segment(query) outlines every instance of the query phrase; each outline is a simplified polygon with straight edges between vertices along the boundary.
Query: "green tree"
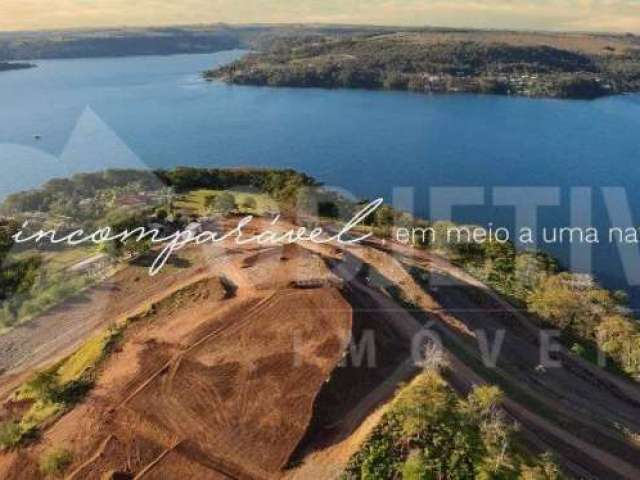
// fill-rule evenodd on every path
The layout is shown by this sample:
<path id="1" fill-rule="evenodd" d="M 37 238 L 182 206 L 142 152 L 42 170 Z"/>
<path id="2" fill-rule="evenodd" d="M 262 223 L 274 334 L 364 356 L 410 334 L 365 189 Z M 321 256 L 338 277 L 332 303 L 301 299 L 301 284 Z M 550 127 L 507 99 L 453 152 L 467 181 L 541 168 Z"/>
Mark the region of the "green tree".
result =
<path id="1" fill-rule="evenodd" d="M 541 281 L 528 297 L 527 302 L 530 311 L 539 315 L 548 322 L 573 335 L 594 342 L 596 341 L 597 327 L 604 317 L 616 311 L 618 304 L 610 292 L 600 288 L 588 277 L 581 276 L 568 273 L 562 273 L 548 277 Z"/>
<path id="2" fill-rule="evenodd" d="M 111 231 L 117 234 L 127 231 L 126 232 L 134 233 L 125 239 L 118 239 L 101 245 L 102 251 L 113 257 L 118 258 L 128 255 L 136 256 L 145 253 L 151 248 L 152 244 L 150 237 L 148 236 L 141 237 L 141 228 L 145 227 L 148 222 L 148 218 L 149 212 L 124 213 L 116 212 L 107 219 L 107 223 L 111 226 Z"/>
<path id="3" fill-rule="evenodd" d="M 486 261 L 490 262 L 494 274 L 498 276 L 500 280 L 504 280 L 513 273 L 515 267 L 516 251 L 512 243 L 508 242 L 499 242 L 492 238 L 490 241 L 484 243 L 484 253 Z"/>
<path id="4" fill-rule="evenodd" d="M 374 224 L 379 227 L 383 228 L 392 226 L 394 222 L 394 212 L 393 208 L 388 205 L 381 205 L 374 213 Z"/>
<path id="5" fill-rule="evenodd" d="M 582 298 L 572 289 L 568 278 L 560 275 L 545 278 L 539 285 L 529 296 L 527 301 L 529 310 L 558 327 L 572 332 L 577 333 L 581 330 L 579 326 L 588 314 L 587 310 Z"/>
<path id="6" fill-rule="evenodd" d="M 455 394 L 446 384 L 438 374 L 430 372 L 425 374 L 413 387 L 399 396 L 398 403 L 394 412 L 401 426 L 404 437 L 412 440 L 413 445 L 421 449 L 425 467 L 434 478 L 443 478 L 458 479 L 473 478 L 476 463 L 484 456 L 484 448 L 481 440 L 479 423 L 475 421 L 476 417 L 463 409 Z"/>
<path id="7" fill-rule="evenodd" d="M 602 351 L 611 356 L 623 369 L 627 373 L 635 377 L 640 376 L 640 328 L 635 320 L 619 315 L 609 315 L 604 318 L 597 327 L 597 334 L 598 345 Z"/>
<path id="8" fill-rule="evenodd" d="M 127 240 L 122 246 L 122 251 L 127 255 L 135 257 L 142 255 L 150 251 L 152 247 L 152 243 L 149 238 L 145 238 L 140 240 L 134 237 Z"/>
<path id="9" fill-rule="evenodd" d="M 14 243 L 12 237 L 16 233 L 18 229 L 18 225 L 14 222 L 10 222 L 0 223 L 0 264 L 3 262 L 13 246 Z"/>
<path id="10" fill-rule="evenodd" d="M 156 210 L 155 215 L 158 221 L 163 222 L 167 219 L 168 215 L 168 214 L 167 210 L 163 208 L 160 208 Z"/>
<path id="11" fill-rule="evenodd" d="M 343 478 L 348 479 L 382 479 L 401 478 L 405 480 L 469 480 L 478 478 L 483 480 L 514 479 L 519 473 L 519 461 L 515 461 L 510 441 L 515 427 L 507 421 L 501 409 L 502 393 L 498 388 L 490 386 L 477 387 L 464 399 L 459 398 L 436 370 L 427 370 L 420 375 L 408 386 L 402 389 L 379 424 L 361 450 L 351 461 Z"/>
<path id="12" fill-rule="evenodd" d="M 384 441 L 380 441 L 373 444 L 369 449 L 361 467 L 361 480 L 385 480 L 392 478 L 395 468 L 390 444 Z"/>
<path id="13" fill-rule="evenodd" d="M 558 268 L 557 263 L 548 255 L 542 254 L 538 252 L 524 252 L 517 255 L 513 273 L 515 282 L 522 291 L 529 292 L 538 286 L 542 280 L 548 276 L 556 273 Z"/>
<path id="14" fill-rule="evenodd" d="M 330 218 L 334 219 L 339 217 L 340 213 L 340 209 L 338 205 L 335 201 L 328 200 L 326 201 L 320 201 L 318 204 L 318 215 L 321 217 Z"/>

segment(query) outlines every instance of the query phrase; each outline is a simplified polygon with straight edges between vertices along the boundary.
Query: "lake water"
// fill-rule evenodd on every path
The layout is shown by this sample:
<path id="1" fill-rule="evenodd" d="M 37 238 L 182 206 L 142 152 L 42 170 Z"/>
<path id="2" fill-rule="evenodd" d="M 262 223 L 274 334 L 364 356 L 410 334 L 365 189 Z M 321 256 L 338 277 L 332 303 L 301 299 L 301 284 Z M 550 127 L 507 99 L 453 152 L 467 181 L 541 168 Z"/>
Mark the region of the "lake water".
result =
<path id="1" fill-rule="evenodd" d="M 540 208 L 540 226 L 565 225 L 569 220 L 570 187 L 593 187 L 593 225 L 607 229 L 609 220 L 600 187 L 624 187 L 634 225 L 640 222 L 640 96 L 606 98 L 587 102 L 464 95 L 456 96 L 423 96 L 409 93 L 256 88 L 203 82 L 199 72 L 237 57 L 243 52 L 223 52 L 219 54 L 39 61 L 38 68 L 0 73 L 0 195 L 37 185 L 48 178 L 80 171 L 122 166 L 172 167 L 177 165 L 289 167 L 302 170 L 329 184 L 340 186 L 358 196 L 390 198 L 393 187 L 415 187 L 415 211 L 427 215 L 429 186 L 485 186 L 488 205 L 492 202 L 491 188 L 506 186 L 524 187 L 543 186 L 561 187 L 561 206 Z M 594 249 L 594 270 L 609 287 L 628 287 L 616 247 L 602 244 Z M 514 209 L 507 207 L 463 207 L 455 210 L 456 220 L 512 225 Z M 553 252 L 567 259 L 567 248 L 557 248 Z M 625 209 L 617 202 L 614 214 Z"/>

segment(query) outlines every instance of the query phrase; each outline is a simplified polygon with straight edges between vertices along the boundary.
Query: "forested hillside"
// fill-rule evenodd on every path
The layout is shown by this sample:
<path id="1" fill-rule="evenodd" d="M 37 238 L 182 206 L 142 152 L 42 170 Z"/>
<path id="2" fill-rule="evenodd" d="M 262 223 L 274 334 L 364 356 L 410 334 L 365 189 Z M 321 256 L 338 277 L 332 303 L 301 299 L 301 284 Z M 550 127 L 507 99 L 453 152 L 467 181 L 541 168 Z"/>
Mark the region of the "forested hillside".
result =
<path id="1" fill-rule="evenodd" d="M 218 24 L 205 26 L 181 27 L 91 29 L 75 30 L 31 32 L 0 32 L 0 61 L 6 61 L 32 59 L 77 58 L 115 56 L 177 54 L 196 53 L 207 53 L 238 48 L 257 49 L 273 44 L 281 38 L 313 37 L 322 38 L 329 36 L 336 38 L 348 37 L 356 35 L 389 32 L 394 30 L 374 27 L 306 26 L 262 25 L 250 26 L 231 26 Z"/>
<path id="2" fill-rule="evenodd" d="M 574 98 L 593 98 L 605 95 L 640 90 L 640 43 L 636 36 L 562 35 L 498 32 L 446 32 L 425 31 L 375 35 L 364 35 L 348 38 L 334 36 L 280 39 L 271 43 L 263 53 L 252 54 L 230 65 L 206 73 L 206 78 L 216 78 L 237 84 L 303 87 L 392 89 L 434 93 L 467 92 Z"/>

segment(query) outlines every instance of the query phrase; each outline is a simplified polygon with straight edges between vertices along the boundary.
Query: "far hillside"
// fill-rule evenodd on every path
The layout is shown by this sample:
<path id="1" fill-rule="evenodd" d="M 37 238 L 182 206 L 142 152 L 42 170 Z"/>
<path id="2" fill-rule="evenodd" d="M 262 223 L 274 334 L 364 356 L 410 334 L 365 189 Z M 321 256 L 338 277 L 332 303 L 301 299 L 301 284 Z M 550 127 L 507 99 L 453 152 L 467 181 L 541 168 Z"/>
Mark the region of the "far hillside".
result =
<path id="1" fill-rule="evenodd" d="M 250 55 L 232 64 L 206 73 L 205 77 L 237 84 L 300 87 L 390 89 L 432 93 L 468 92 L 566 98 L 591 98 L 640 90 L 640 39 L 632 35 L 563 34 L 489 31 L 441 31 L 425 30 L 354 36 L 349 38 L 330 36 L 320 38 L 316 36 L 280 38 L 271 42 L 263 52 Z"/>
<path id="2" fill-rule="evenodd" d="M 338 37 L 376 33 L 393 32 L 392 28 L 376 27 L 323 26 L 286 25 L 247 25 L 231 26 L 222 24 L 197 26 L 93 29 L 25 32 L 0 32 L 0 61 L 35 59 L 80 58 L 204 53 L 235 49 L 254 49 L 265 43 L 270 43 L 279 38 L 316 36 L 320 38 L 326 36 Z"/>

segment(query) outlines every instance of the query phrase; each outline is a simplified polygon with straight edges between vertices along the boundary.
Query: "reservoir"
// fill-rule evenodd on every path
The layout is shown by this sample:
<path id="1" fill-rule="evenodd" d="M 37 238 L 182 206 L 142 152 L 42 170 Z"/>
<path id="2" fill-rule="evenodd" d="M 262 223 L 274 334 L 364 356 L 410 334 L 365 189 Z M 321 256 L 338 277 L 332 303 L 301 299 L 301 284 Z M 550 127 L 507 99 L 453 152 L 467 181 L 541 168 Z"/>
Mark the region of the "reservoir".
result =
<path id="1" fill-rule="evenodd" d="M 463 204 L 452 209 L 456 221 L 515 228 L 515 207 L 501 200 L 506 188 L 518 190 L 534 188 L 558 197 L 551 205 L 538 207 L 537 228 L 567 226 L 575 214 L 596 228 L 608 230 L 612 223 L 624 228 L 640 226 L 640 96 L 618 96 L 589 101 L 576 101 L 471 95 L 428 96 L 404 92 L 241 87 L 203 81 L 201 71 L 240 57 L 241 50 L 214 54 L 36 61 L 38 68 L 0 73 L 0 195 L 36 186 L 52 177 L 113 167 L 166 168 L 182 165 L 218 167 L 233 166 L 259 166 L 297 169 L 359 197 L 393 199 L 394 188 L 402 188 L 404 203 L 420 215 L 430 215 L 432 188 L 456 188 Z M 622 265 L 633 268 L 631 249 L 622 258 L 616 244 L 584 245 L 598 279 L 611 288 L 625 288 L 631 292 L 637 307 L 639 297 Z M 544 247 L 568 263 L 570 247 L 566 244 Z M 463 201 L 470 193 L 475 201 Z"/>

